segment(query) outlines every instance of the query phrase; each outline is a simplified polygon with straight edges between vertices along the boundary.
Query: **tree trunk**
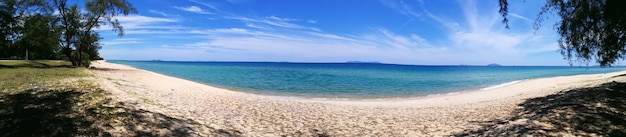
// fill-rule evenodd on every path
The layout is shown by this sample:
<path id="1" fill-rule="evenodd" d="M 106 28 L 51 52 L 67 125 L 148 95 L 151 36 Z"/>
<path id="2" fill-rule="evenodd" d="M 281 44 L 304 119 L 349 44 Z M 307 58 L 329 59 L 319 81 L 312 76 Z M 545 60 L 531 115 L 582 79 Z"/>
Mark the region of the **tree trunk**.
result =
<path id="1" fill-rule="evenodd" d="M 82 66 L 83 64 L 83 58 L 81 48 L 81 43 L 80 41 L 76 43 L 75 44 L 76 50 L 78 53 L 78 66 Z"/>
<path id="2" fill-rule="evenodd" d="M 65 54 L 67 58 L 72 64 L 72 66 L 76 66 L 78 65 L 74 59 L 72 58 L 71 53 L 72 53 L 71 49 L 65 48 L 61 49 L 63 50 L 63 54 Z"/>
<path id="3" fill-rule="evenodd" d="M 78 60 L 78 66 L 82 66 L 83 64 L 83 59 L 82 52 L 80 50 L 76 50 L 78 51 L 78 57 L 79 55 Z"/>

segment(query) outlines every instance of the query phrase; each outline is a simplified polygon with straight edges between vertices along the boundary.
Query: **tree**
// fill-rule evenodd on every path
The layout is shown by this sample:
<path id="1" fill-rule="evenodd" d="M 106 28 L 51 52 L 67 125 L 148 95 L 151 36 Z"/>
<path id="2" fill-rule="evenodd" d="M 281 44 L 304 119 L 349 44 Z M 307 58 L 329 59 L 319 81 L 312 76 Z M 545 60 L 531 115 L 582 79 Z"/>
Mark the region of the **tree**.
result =
<path id="1" fill-rule="evenodd" d="M 14 34 L 15 30 L 13 26 L 17 23 L 16 20 L 15 16 L 12 15 L 15 14 L 17 1 L 13 0 L 3 0 L 0 4 L 0 58 L 8 58 L 12 55 L 10 55 L 14 50 L 12 47 L 13 40 L 12 36 L 14 36 Z"/>
<path id="2" fill-rule="evenodd" d="M 81 44 L 85 44 L 80 47 L 84 48 L 80 50 L 83 51 L 89 55 L 89 60 L 102 60 L 103 58 L 99 56 L 99 52 L 98 52 L 102 47 L 100 43 L 99 42 L 100 38 L 97 33 L 89 33 L 92 35 L 82 37 L 82 41 Z"/>
<path id="3" fill-rule="evenodd" d="M 21 29 L 22 32 L 20 38 L 14 43 L 20 47 L 20 51 L 26 51 L 29 55 L 25 55 L 32 59 L 54 59 L 58 50 L 58 46 L 60 35 L 60 31 L 56 24 L 56 19 L 50 14 L 46 15 L 37 14 L 26 17 L 23 21 L 24 21 L 24 25 Z M 17 52 L 20 53 L 26 53 L 24 52 Z"/>
<path id="4" fill-rule="evenodd" d="M 583 62 L 589 62 L 593 59 L 602 66 L 610 66 L 620 60 L 626 59 L 626 9 L 626 1 L 622 0 L 546 0 L 546 4 L 542 8 L 535 22 L 534 29 L 538 29 L 545 17 L 546 13 L 555 12 L 562 19 L 555 24 L 556 31 L 562 36 L 558 40 L 560 52 L 571 65 L 574 59 Z M 508 21 L 507 17 L 508 11 L 508 0 L 499 0 L 500 6 L 500 12 L 504 18 L 503 22 L 508 29 Z"/>
<path id="5" fill-rule="evenodd" d="M 48 48 L 56 45 L 54 33 L 54 18 L 52 15 L 52 11 L 45 1 L 41 0 L 0 0 L 0 7 L 0 58 L 11 58 L 15 59 L 23 57 L 32 52 L 41 55 L 44 57 L 54 51 L 48 51 L 42 49 L 55 50 L 50 48 Z M 39 53 L 41 52 L 47 52 L 45 53 Z"/>
<path id="6" fill-rule="evenodd" d="M 82 13 L 77 7 L 76 4 L 69 6 L 66 0 L 53 0 L 54 7 L 58 10 L 61 17 L 61 24 L 64 31 L 62 35 L 62 41 L 60 45 L 63 50 L 63 54 L 76 66 L 82 66 L 83 61 L 82 54 L 84 49 L 91 49 L 82 46 L 90 46 L 99 39 L 96 33 L 96 39 L 90 38 L 82 38 L 85 37 L 92 37 L 95 32 L 91 29 L 100 27 L 100 25 L 110 25 L 114 31 L 118 32 L 118 36 L 123 36 L 123 28 L 119 22 L 113 17 L 120 15 L 127 15 L 138 12 L 130 3 L 125 0 L 89 0 L 85 1 L 86 13 Z M 74 48 L 79 58 L 72 58 L 72 52 Z M 88 43 L 83 43 L 86 39 Z M 90 48 L 93 50 L 99 48 Z"/>

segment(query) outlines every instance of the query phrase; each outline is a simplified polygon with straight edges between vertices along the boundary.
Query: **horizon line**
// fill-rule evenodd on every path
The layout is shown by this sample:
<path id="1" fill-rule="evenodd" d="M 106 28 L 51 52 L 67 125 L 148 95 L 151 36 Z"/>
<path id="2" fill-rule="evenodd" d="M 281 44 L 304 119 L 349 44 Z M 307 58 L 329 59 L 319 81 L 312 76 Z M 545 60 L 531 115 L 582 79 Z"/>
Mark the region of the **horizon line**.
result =
<path id="1" fill-rule="evenodd" d="M 497 63 L 491 63 L 482 65 L 470 64 L 447 64 L 443 65 L 421 64 L 409 64 L 389 63 L 374 61 L 354 61 L 332 62 L 308 62 L 302 61 L 304 62 L 292 61 L 231 61 L 199 60 L 195 61 L 183 60 L 163 60 L 159 59 L 147 60 L 137 60 L 115 59 L 103 59 L 106 61 L 126 61 L 149 62 L 191 62 L 189 63 L 198 62 L 204 62 L 227 63 L 282 63 L 305 64 L 372 64 L 391 65 L 395 65 L 418 66 L 474 66 L 497 67 L 599 67 L 599 65 L 585 65 L 587 66 L 579 65 L 504 65 Z M 608 67 L 606 68 L 615 67 L 626 67 L 626 65 L 617 65 Z M 497 64 L 497 66 L 489 66 L 493 64 Z"/>

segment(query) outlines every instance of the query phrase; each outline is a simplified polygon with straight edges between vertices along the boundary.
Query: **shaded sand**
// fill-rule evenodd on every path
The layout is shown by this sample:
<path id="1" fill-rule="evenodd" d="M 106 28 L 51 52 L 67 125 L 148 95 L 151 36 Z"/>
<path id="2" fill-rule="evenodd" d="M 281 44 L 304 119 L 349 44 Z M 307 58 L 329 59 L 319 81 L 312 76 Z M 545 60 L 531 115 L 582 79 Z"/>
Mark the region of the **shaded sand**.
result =
<path id="1" fill-rule="evenodd" d="M 510 115 L 521 108 L 517 105 L 530 98 L 542 97 L 570 89 L 598 86 L 603 83 L 615 81 L 626 82 L 626 77 L 613 77 L 619 75 L 626 74 L 626 71 L 602 74 L 557 77 L 526 80 L 513 84 L 493 89 L 448 95 L 397 99 L 351 100 L 318 100 L 314 99 L 267 96 L 225 90 L 186 80 L 163 75 L 122 65 L 99 61 L 91 64 L 95 67 L 92 71 L 105 89 L 111 91 L 120 101 L 131 102 L 142 108 L 174 116 L 189 118 L 214 129 L 218 129 L 222 135 L 262 136 L 309 136 L 316 135 L 349 136 L 446 136 L 471 131 L 480 131 L 486 127 L 480 121 L 491 121 L 499 119 L 509 119 Z"/>
<path id="2" fill-rule="evenodd" d="M 515 110 L 507 119 L 496 119 L 485 121 L 476 121 L 483 126 L 482 128 L 470 130 L 455 134 L 455 136 L 607 136 L 622 137 L 626 136 L 626 83 L 622 82 L 610 82 L 594 87 L 573 89 L 546 96 L 528 99 L 519 105 L 521 108 Z"/>

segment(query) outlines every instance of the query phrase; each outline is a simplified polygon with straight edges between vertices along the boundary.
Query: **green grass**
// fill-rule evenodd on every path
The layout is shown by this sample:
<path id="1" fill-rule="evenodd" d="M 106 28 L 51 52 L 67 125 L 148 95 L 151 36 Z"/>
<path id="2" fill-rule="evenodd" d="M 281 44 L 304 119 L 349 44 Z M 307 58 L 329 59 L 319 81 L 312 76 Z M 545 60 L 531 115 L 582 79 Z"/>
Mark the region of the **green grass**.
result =
<path id="1" fill-rule="evenodd" d="M 102 90 L 94 80 L 93 75 L 86 68 L 78 67 L 72 67 L 70 62 L 65 61 L 43 60 L 32 61 L 14 60 L 0 60 L 0 136 L 191 136 L 196 135 L 196 131 L 203 129 L 196 121 L 171 117 L 160 113 L 137 109 L 133 106 L 112 99 L 109 92 Z M 147 104 L 156 104 L 149 100 L 141 98 Z M 210 128 L 206 132 L 216 132 L 219 130 Z M 144 129 L 137 129 L 138 125 Z"/>
<path id="2" fill-rule="evenodd" d="M 0 68 L 16 68 L 23 67 L 40 68 L 44 68 L 63 67 L 72 67 L 72 66 L 71 62 L 60 60 L 12 60 L 0 60 Z"/>
<path id="3" fill-rule="evenodd" d="M 0 61 L 0 66 L 5 66 L 0 68 L 0 91 L 4 92 L 19 91 L 24 90 L 27 88 L 32 88 L 35 86 L 55 86 L 53 85 L 49 85 L 63 80 L 77 78 L 86 77 L 90 75 L 88 74 L 84 68 L 67 67 L 69 63 L 71 67 L 71 63 L 64 61 L 23 61 L 19 60 L 15 61 Z"/>

